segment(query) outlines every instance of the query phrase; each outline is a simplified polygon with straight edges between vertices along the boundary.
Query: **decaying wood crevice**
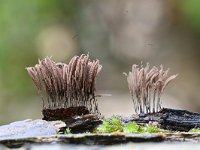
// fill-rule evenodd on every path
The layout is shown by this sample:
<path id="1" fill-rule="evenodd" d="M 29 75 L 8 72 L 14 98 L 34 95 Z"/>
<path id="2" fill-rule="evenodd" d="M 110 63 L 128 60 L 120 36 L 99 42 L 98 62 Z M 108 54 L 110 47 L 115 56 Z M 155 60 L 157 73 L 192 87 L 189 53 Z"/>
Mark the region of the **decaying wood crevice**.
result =
<path id="1" fill-rule="evenodd" d="M 62 133 L 64 133 L 65 132 L 66 128 L 70 128 L 72 134 L 73 133 L 81 133 L 90 132 L 92 133 L 95 128 L 99 125 L 102 124 L 102 119 L 99 115 L 93 114 L 88 114 L 84 115 L 78 116 L 73 117 L 63 120 L 64 123 L 65 121 L 66 127 L 61 128 L 60 131 Z"/>

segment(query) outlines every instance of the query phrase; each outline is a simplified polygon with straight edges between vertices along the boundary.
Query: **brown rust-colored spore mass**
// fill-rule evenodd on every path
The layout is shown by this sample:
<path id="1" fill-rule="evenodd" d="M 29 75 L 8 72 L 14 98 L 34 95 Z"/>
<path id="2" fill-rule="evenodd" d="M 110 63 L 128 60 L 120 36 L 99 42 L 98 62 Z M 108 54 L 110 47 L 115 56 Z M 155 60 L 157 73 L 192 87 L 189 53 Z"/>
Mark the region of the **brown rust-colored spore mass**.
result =
<path id="1" fill-rule="evenodd" d="M 102 67 L 99 63 L 99 60 L 95 60 L 91 61 L 89 58 L 89 55 L 82 54 L 81 56 L 74 56 L 68 64 L 64 63 L 57 63 L 52 60 L 52 58 L 47 57 L 43 60 L 39 60 L 39 63 L 32 67 L 27 68 L 28 73 L 32 79 L 38 90 L 38 91 L 42 98 L 43 104 L 43 115 L 52 115 L 55 111 L 60 113 L 63 119 L 63 115 L 69 116 L 69 114 L 72 116 L 84 114 L 87 112 L 99 114 L 97 102 L 95 95 L 95 86 L 96 78 L 100 71 L 101 71 Z M 73 107 L 73 113 L 65 114 L 68 112 L 71 112 Z"/>

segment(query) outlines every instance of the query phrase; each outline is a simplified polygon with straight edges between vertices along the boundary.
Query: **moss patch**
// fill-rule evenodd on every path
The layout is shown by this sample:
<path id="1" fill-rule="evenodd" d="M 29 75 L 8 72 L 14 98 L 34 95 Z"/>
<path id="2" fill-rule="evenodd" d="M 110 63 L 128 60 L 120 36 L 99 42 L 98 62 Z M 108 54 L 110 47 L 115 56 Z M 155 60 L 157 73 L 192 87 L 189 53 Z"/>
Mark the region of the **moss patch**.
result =
<path id="1" fill-rule="evenodd" d="M 133 122 L 125 123 L 121 122 L 118 118 L 113 118 L 109 121 L 110 120 L 105 120 L 104 119 L 103 124 L 96 128 L 95 133 L 109 133 L 116 132 L 133 133 L 157 133 L 166 132 L 166 131 L 161 129 L 156 126 L 150 125 L 143 126 L 136 124 L 138 123 Z"/>
<path id="2" fill-rule="evenodd" d="M 190 132 L 199 132 L 200 134 L 200 128 L 194 128 L 189 131 Z"/>

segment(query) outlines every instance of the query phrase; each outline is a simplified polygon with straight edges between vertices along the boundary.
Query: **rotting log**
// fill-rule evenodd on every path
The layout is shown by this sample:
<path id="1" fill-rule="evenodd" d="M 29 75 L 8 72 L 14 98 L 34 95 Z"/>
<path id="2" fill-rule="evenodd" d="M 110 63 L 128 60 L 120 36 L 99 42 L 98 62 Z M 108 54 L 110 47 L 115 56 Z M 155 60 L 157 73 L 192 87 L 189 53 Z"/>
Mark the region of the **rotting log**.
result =
<path id="1" fill-rule="evenodd" d="M 8 139 L 0 140 L 0 144 L 2 144 L 8 147 L 13 148 L 18 148 L 24 145 L 25 144 L 33 144 L 50 143 L 75 144 L 94 145 L 107 145 L 122 144 L 130 142 L 138 142 L 136 143 L 145 142 L 160 142 L 165 140 L 165 135 L 163 134 L 115 134 L 95 134 L 86 133 L 82 134 L 77 134 L 59 135 L 55 135 L 51 136 L 23 138 L 13 139 Z"/>
<path id="2" fill-rule="evenodd" d="M 161 127 L 163 128 L 171 130 L 182 131 L 188 131 L 193 128 L 200 128 L 200 115 L 199 113 L 195 113 L 185 110 L 181 110 L 167 109 L 163 109 L 161 112 L 162 115 L 161 120 L 162 118 Z"/>
<path id="3" fill-rule="evenodd" d="M 140 115 L 136 117 L 134 116 L 128 119 L 125 119 L 124 122 L 134 121 L 138 123 L 139 124 L 145 124 L 151 122 L 155 122 L 159 123 L 161 128 L 173 131 L 183 131 L 188 132 L 190 129 L 195 128 L 200 128 L 200 114 L 198 113 L 191 112 L 186 110 L 179 110 L 167 108 L 163 108 L 163 109 L 156 113 L 146 114 L 140 114 Z"/>

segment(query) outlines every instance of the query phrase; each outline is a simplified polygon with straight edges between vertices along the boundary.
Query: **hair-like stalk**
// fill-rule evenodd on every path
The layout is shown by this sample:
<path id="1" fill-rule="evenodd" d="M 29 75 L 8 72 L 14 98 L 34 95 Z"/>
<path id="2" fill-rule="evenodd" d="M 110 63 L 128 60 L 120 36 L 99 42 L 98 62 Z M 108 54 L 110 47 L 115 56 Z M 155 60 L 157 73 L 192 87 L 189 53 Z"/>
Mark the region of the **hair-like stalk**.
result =
<path id="1" fill-rule="evenodd" d="M 95 89 L 96 78 L 100 71 L 101 71 L 102 67 L 99 63 L 99 60 L 95 60 L 91 61 L 89 58 L 89 55 L 82 54 L 81 56 L 74 56 L 68 64 L 64 63 L 57 63 L 52 60 L 49 56 L 42 60 L 38 60 L 40 62 L 33 67 L 26 68 L 36 87 L 42 98 L 43 104 L 43 109 L 59 109 L 73 107 L 82 107 L 82 106 L 86 107 L 89 111 L 94 113 L 98 113 L 98 107 L 95 95 Z"/>
<path id="2" fill-rule="evenodd" d="M 162 65 L 161 64 L 160 68 L 155 67 L 155 66 L 150 69 L 150 64 L 149 66 L 148 62 L 144 68 L 143 65 L 139 66 L 135 64 L 132 67 L 132 71 L 130 71 L 127 75 L 126 73 L 129 90 L 131 94 L 134 105 L 135 111 L 135 113 L 139 114 L 142 113 L 152 113 L 157 112 L 161 110 L 161 96 L 164 90 L 169 83 L 177 77 L 177 75 L 168 76 L 169 69 L 165 70 L 164 70 Z"/>

